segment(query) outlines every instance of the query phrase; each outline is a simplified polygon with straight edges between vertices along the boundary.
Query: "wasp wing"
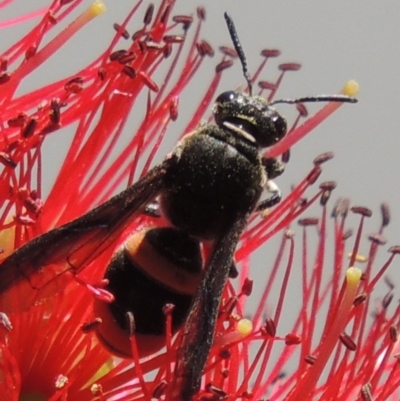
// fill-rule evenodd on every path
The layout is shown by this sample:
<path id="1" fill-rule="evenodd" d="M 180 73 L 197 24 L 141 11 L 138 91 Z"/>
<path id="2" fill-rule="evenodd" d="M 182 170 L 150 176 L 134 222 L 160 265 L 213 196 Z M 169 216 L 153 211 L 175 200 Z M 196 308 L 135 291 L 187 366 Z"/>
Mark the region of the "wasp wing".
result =
<path id="1" fill-rule="evenodd" d="M 38 302 L 50 296 L 62 287 L 61 278 L 65 272 L 70 271 L 75 274 L 83 269 L 113 243 L 118 236 L 128 227 L 149 201 L 155 198 L 163 188 L 165 173 L 173 161 L 170 157 L 150 171 L 141 180 L 84 215 L 58 228 L 52 230 L 38 237 L 24 245 L 4 260 L 0 267 L 0 307 L 2 311 L 12 311 L 28 309 L 33 303 Z M 15 285 L 22 286 L 20 294 L 24 294 L 24 299 L 17 300 L 13 299 L 7 300 L 6 291 Z M 46 267 L 46 273 L 42 272 Z"/>
<path id="2" fill-rule="evenodd" d="M 197 293 L 184 327 L 178 351 L 174 382 L 174 388 L 178 389 L 179 395 L 175 394 L 176 398 L 183 401 L 191 401 L 194 395 L 199 389 L 201 378 L 213 341 L 216 322 L 223 289 L 227 281 L 236 246 L 248 220 L 249 214 L 245 214 L 237 218 L 232 226 L 216 241 L 203 279 Z"/>

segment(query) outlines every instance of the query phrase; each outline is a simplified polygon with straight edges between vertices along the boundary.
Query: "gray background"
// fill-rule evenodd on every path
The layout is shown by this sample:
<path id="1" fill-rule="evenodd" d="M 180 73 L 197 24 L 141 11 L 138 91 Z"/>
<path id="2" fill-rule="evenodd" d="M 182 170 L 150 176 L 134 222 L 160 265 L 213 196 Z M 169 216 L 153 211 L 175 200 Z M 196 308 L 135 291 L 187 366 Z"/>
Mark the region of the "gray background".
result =
<path id="1" fill-rule="evenodd" d="M 278 96 L 295 98 L 299 96 L 336 93 L 348 79 L 355 78 L 361 85 L 358 105 L 345 105 L 326 122 L 293 149 L 292 158 L 285 174 L 277 181 L 284 193 L 288 193 L 291 184 L 298 182 L 309 171 L 313 158 L 324 151 L 333 151 L 337 157 L 324 167 L 323 179 L 339 181 L 335 196 L 349 196 L 355 204 L 367 205 L 375 211 L 374 223 L 367 231 L 375 231 L 379 223 L 379 204 L 386 200 L 392 207 L 392 224 L 386 232 L 390 245 L 400 241 L 400 215 L 398 179 L 400 164 L 398 155 L 399 139 L 399 100 L 400 86 L 399 71 L 400 3 L 394 1 L 374 2 L 338 0 L 334 2 L 311 1 L 253 1 L 223 0 L 203 3 L 179 0 L 173 14 L 194 12 L 196 5 L 204 5 L 208 13 L 202 36 L 216 47 L 223 44 L 230 45 L 230 41 L 223 17 L 223 11 L 229 11 L 234 20 L 247 56 L 250 72 L 260 64 L 259 50 L 274 47 L 281 49 L 283 54 L 269 71 L 269 77 L 277 76 L 276 65 L 286 61 L 302 62 L 303 70 L 291 74 L 285 79 Z M 67 74 L 73 74 L 102 52 L 114 33 L 112 23 L 121 21 L 135 2 L 128 0 L 111 0 L 106 2 L 108 9 L 106 14 L 96 19 L 64 48 L 63 54 L 54 56 L 48 63 L 46 76 L 37 75 L 21 92 L 38 82 L 49 82 Z M 27 11 L 46 5 L 47 1 L 28 2 L 24 0 L 17 0 L 12 7 L 0 12 L 0 21 L 19 14 L 22 8 Z M 222 84 L 222 90 L 233 89 L 244 83 L 240 68 L 238 64 L 226 74 Z M 7 35 L 2 35 L 1 48 L 13 43 L 20 27 L 7 31 Z M 204 72 L 204 82 L 210 81 L 217 58 L 208 60 Z M 189 105 L 204 89 L 203 85 L 198 85 L 199 93 L 193 88 L 187 101 Z M 63 153 L 63 149 L 55 149 L 57 140 L 46 144 L 51 154 Z M 185 102 L 184 97 L 180 104 L 180 117 L 185 115 Z M 290 114 L 290 106 L 279 106 L 283 114 Z M 178 133 L 184 125 L 183 116 L 176 126 Z M 50 173 L 46 179 L 49 184 L 54 178 Z M 138 13 L 140 25 L 144 8 Z M 173 136 L 167 148 L 171 147 L 175 140 Z"/>

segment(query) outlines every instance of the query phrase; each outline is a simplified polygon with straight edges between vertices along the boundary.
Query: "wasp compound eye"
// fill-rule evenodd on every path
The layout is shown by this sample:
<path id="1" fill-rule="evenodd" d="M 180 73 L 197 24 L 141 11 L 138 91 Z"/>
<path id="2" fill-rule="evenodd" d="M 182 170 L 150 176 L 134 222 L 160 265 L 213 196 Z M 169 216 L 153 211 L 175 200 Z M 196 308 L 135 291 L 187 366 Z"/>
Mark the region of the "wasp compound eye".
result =
<path id="1" fill-rule="evenodd" d="M 270 119 L 269 117 L 270 126 L 269 130 L 263 131 L 265 132 L 260 132 L 260 137 L 256 138 L 257 142 L 263 147 L 268 147 L 273 145 L 280 141 L 287 133 L 287 126 L 286 119 L 276 111 L 272 109 L 269 109 Z"/>
<path id="2" fill-rule="evenodd" d="M 216 103 L 224 103 L 231 102 L 238 98 L 240 96 L 238 92 L 232 91 L 228 91 L 221 93 L 216 99 Z"/>

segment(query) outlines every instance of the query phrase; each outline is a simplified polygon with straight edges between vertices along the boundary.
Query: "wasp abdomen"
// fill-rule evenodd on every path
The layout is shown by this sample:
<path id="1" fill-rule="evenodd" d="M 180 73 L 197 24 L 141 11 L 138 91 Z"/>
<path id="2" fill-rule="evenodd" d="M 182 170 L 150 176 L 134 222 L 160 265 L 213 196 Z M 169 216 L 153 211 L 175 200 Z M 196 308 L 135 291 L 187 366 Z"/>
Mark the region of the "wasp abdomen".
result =
<path id="1" fill-rule="evenodd" d="M 199 242 L 190 237 L 182 231 L 171 227 L 166 227 L 137 232 L 126 241 L 123 248 L 116 253 L 108 266 L 105 276 L 109 281 L 107 288 L 115 297 L 115 301 L 109 304 L 96 300 L 94 309 L 97 316 L 102 318 L 102 322 L 97 331 L 98 336 L 101 341 L 111 352 L 124 357 L 131 357 L 130 329 L 128 324 L 127 313 L 131 314 L 134 320 L 136 341 L 138 345 L 140 356 L 144 356 L 161 348 L 165 343 L 165 336 L 166 318 L 162 310 L 166 304 L 173 304 L 172 319 L 172 328 L 174 333 L 183 323 L 190 309 L 193 297 L 202 277 L 202 261 Z"/>

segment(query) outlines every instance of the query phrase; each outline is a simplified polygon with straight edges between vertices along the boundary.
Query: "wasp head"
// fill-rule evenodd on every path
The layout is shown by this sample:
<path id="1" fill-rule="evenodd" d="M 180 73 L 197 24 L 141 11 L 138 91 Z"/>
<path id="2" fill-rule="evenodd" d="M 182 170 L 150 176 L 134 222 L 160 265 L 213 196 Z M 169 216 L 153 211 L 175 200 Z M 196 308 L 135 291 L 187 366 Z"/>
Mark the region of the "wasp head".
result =
<path id="1" fill-rule="evenodd" d="M 216 100 L 214 108 L 214 117 L 217 125 L 221 128 L 225 130 L 233 131 L 242 135 L 247 139 L 256 144 L 261 148 L 269 147 L 280 141 L 285 135 L 287 131 L 287 124 L 285 118 L 280 115 L 265 99 L 257 96 L 248 96 L 242 93 L 234 91 L 227 91 L 219 95 Z"/>

